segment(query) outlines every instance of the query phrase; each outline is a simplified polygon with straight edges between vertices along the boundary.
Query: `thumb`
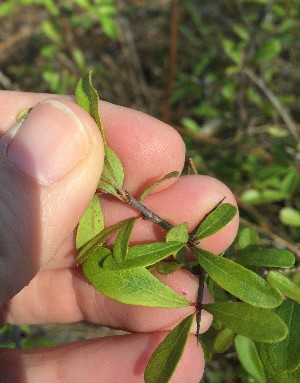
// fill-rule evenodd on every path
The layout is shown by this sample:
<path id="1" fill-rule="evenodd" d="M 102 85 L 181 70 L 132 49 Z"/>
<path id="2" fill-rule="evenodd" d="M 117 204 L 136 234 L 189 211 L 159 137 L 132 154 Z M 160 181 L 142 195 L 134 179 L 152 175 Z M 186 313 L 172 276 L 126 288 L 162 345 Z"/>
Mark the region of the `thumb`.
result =
<path id="1" fill-rule="evenodd" d="M 96 125 L 89 115 L 72 101 L 49 99 L 41 102 L 33 109 L 25 121 L 21 121 L 5 133 L 0 140 L 0 172 L 1 176 L 0 193 L 0 306 L 24 287 L 35 276 L 39 269 L 51 261 L 66 239 L 74 229 L 93 195 L 102 171 L 104 155 L 102 139 Z"/>

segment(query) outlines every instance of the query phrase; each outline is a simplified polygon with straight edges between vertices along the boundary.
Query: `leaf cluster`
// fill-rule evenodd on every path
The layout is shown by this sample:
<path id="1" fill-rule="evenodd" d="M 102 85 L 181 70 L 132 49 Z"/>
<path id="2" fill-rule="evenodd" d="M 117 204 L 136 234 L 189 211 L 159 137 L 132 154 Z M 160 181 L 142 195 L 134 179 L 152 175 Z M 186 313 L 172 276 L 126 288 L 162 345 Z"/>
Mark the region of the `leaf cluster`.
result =
<path id="1" fill-rule="evenodd" d="M 215 346 L 218 350 L 227 350 L 234 341 L 241 353 L 242 348 L 248 348 L 256 357 L 255 368 L 249 367 L 245 361 L 241 361 L 253 376 L 264 376 L 261 359 L 269 374 L 273 373 L 270 366 L 274 364 L 269 357 L 267 365 L 264 361 L 265 355 L 274 355 L 274 361 L 287 351 L 295 347 L 295 340 L 291 340 L 294 330 L 294 306 L 299 300 L 299 288 L 290 278 L 275 270 L 266 273 L 267 278 L 261 277 L 261 271 L 270 268 L 291 268 L 295 261 L 294 257 L 289 251 L 276 249 L 260 249 L 256 232 L 246 229 L 240 233 L 235 259 L 230 259 L 226 254 L 217 256 L 201 248 L 201 240 L 214 234 L 226 226 L 237 213 L 236 207 L 227 203 L 220 203 L 206 215 L 193 232 L 188 232 L 187 224 L 183 223 L 173 227 L 169 224 L 165 242 L 158 242 L 132 246 L 129 241 L 134 225 L 139 217 L 131 218 L 121 221 L 110 227 L 104 228 L 99 198 L 95 196 L 80 221 L 77 234 L 78 262 L 82 267 L 84 275 L 95 288 L 103 294 L 122 303 L 153 307 L 177 307 L 194 306 L 196 312 L 179 323 L 162 342 L 151 357 L 145 373 L 145 383 L 169 381 L 184 350 L 191 325 L 203 308 L 214 315 L 215 326 L 221 329 L 216 337 Z M 105 135 L 98 112 L 98 95 L 92 84 L 91 72 L 79 81 L 76 91 L 76 99 L 79 105 L 89 112 L 96 122 L 103 137 L 105 145 L 105 162 L 103 174 L 99 182 L 98 188 L 126 203 L 132 204 L 147 219 L 152 217 L 142 203 L 149 192 L 166 179 L 179 175 L 173 172 L 166 175 L 145 190 L 138 201 L 123 188 L 124 172 L 121 162 L 118 157 L 106 143 Z M 207 283 L 215 302 L 203 305 L 201 300 L 193 302 L 176 293 L 153 276 L 152 270 L 156 269 L 163 274 L 171 273 L 183 267 L 193 272 L 195 264 L 207 273 Z M 191 263 L 185 259 L 185 252 L 188 247 L 193 253 L 196 261 Z M 116 234 L 113 248 L 106 247 L 106 240 Z M 292 367 L 297 369 L 300 362 L 296 356 Z M 163 221 L 159 216 L 154 222 L 161 225 Z M 205 348 L 205 337 L 200 339 Z"/>
<path id="2" fill-rule="evenodd" d="M 213 329 L 208 334 L 204 334 L 201 340 L 206 351 L 206 357 L 209 361 L 215 353 L 220 353 L 235 349 L 236 353 L 244 372 L 256 382 L 276 382 L 281 383 L 298 381 L 300 369 L 300 345 L 298 333 L 299 327 L 299 288 L 292 270 L 295 261 L 294 257 L 289 251 L 278 249 L 270 249 L 260 248 L 259 239 L 254 229 L 244 228 L 240 231 L 235 248 L 235 262 L 226 258 L 230 262 L 227 266 L 233 280 L 239 275 L 238 267 L 235 271 L 229 269 L 234 262 L 248 271 L 243 275 L 251 285 L 252 276 L 265 275 L 263 288 L 267 287 L 273 298 L 268 301 L 270 305 L 275 297 L 274 308 L 269 310 L 263 302 L 263 308 L 257 307 L 253 310 L 254 306 L 260 305 L 260 294 L 256 290 L 260 286 L 252 287 L 248 293 L 244 290 L 249 303 L 235 302 L 227 302 L 233 298 L 224 293 L 224 289 L 230 292 L 225 283 L 232 284 L 220 276 L 218 281 L 208 279 L 208 286 L 215 300 L 220 302 L 215 304 L 217 309 L 211 310 L 210 305 L 205 305 L 206 309 L 214 315 Z M 232 311 L 223 311 L 223 305 L 232 305 Z M 223 275 L 227 270 L 221 262 Z M 280 322 L 274 319 L 273 315 L 280 318 Z M 257 301 L 251 293 L 257 294 Z M 255 303 L 249 304 L 253 298 Z"/>

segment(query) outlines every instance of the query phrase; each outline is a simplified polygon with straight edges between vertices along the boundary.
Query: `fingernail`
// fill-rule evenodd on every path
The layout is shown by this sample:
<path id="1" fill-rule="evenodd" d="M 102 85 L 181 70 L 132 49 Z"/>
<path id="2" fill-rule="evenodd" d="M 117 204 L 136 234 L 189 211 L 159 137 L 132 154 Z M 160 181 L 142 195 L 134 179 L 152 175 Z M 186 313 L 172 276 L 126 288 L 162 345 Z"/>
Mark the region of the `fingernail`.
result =
<path id="1" fill-rule="evenodd" d="M 52 184 L 58 181 L 66 175 L 87 154 L 89 142 L 88 137 L 83 124 L 74 112 L 66 105 L 56 100 L 49 99 L 42 102 L 35 107 L 28 116 L 23 123 L 16 124 L 16 129 L 12 129 L 12 133 L 13 137 L 7 145 L 7 155 L 11 162 L 20 170 L 44 184 Z"/>

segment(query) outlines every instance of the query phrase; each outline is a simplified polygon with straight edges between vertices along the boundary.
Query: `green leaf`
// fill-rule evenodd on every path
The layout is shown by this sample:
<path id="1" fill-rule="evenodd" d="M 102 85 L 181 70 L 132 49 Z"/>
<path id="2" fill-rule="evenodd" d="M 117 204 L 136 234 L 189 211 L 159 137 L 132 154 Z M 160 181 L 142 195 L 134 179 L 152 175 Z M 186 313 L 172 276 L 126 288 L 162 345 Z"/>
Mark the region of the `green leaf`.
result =
<path id="1" fill-rule="evenodd" d="M 289 278 L 283 274 L 277 271 L 270 271 L 267 275 L 267 281 L 274 287 L 278 289 L 281 293 L 290 298 L 298 303 L 300 303 L 300 287 L 296 284 Z"/>
<path id="2" fill-rule="evenodd" d="M 233 218 L 237 213 L 237 208 L 229 203 L 224 203 L 219 206 L 210 213 L 204 220 L 200 225 L 195 235 L 195 239 L 198 240 L 208 237 L 219 231 L 227 225 Z"/>
<path id="3" fill-rule="evenodd" d="M 262 46 L 258 50 L 255 54 L 254 56 L 254 60 L 261 62 L 259 63 L 264 63 L 269 61 L 273 59 L 280 53 L 281 49 L 281 44 L 279 40 L 280 39 L 270 39 Z"/>
<path id="4" fill-rule="evenodd" d="M 212 339 L 209 329 L 206 333 L 202 334 L 199 340 L 199 342 L 203 350 L 205 363 L 209 363 L 213 359 L 212 346 Z"/>
<path id="5" fill-rule="evenodd" d="M 16 118 L 16 122 L 18 122 L 21 120 L 23 121 L 20 123 L 23 123 L 27 117 L 28 117 L 32 110 L 32 108 L 27 108 L 22 110 L 18 113 L 18 114 Z"/>
<path id="6" fill-rule="evenodd" d="M 90 72 L 82 77 L 78 82 L 75 93 L 76 99 L 77 104 L 87 111 L 96 123 L 102 135 L 103 139 L 105 143 L 105 139 L 101 121 L 99 115 L 98 105 L 99 103 L 99 98 L 97 90 L 93 87 L 92 80 L 92 70 Z"/>
<path id="7" fill-rule="evenodd" d="M 125 261 L 121 263 L 115 262 L 112 257 L 109 257 L 104 264 L 105 267 L 116 270 L 137 268 L 138 267 L 146 267 L 152 265 L 169 256 L 177 253 L 177 252 L 185 245 L 179 242 L 158 242 L 154 243 L 133 246 L 128 249 L 127 257 Z"/>
<path id="8" fill-rule="evenodd" d="M 94 194 L 94 196 L 88 207 L 81 218 L 77 229 L 76 242 L 76 248 L 78 249 L 82 247 L 83 245 L 89 241 L 104 229 L 104 222 L 101 208 L 98 196 Z"/>
<path id="9" fill-rule="evenodd" d="M 180 121 L 180 122 L 184 128 L 186 128 L 189 132 L 198 134 L 201 129 L 201 127 L 195 120 L 188 118 L 182 118 Z"/>
<path id="10" fill-rule="evenodd" d="M 284 178 L 279 181 L 281 181 L 280 188 L 283 192 L 289 193 L 290 195 L 295 192 L 296 192 L 299 186 L 300 182 L 300 174 L 299 170 L 293 167 L 289 168 Z"/>
<path id="11" fill-rule="evenodd" d="M 140 197 L 140 201 L 143 202 L 144 200 L 151 191 L 163 182 L 168 179 L 177 177 L 179 176 L 179 172 L 177 171 L 173 171 L 167 174 L 163 177 L 148 187 L 144 190 Z"/>
<path id="12" fill-rule="evenodd" d="M 173 262 L 168 262 L 160 261 L 156 266 L 157 271 L 162 275 L 168 275 L 178 270 L 179 269 L 184 267 L 184 265 L 183 263 Z"/>
<path id="13" fill-rule="evenodd" d="M 278 27 L 278 32 L 281 33 L 286 33 L 291 29 L 295 28 L 297 24 L 297 21 L 294 19 L 287 18 L 287 19 L 282 20 L 282 22 Z"/>
<path id="14" fill-rule="evenodd" d="M 289 193 L 283 192 L 278 190 L 266 189 L 260 191 L 256 189 L 249 189 L 244 192 L 240 197 L 243 202 L 248 203 L 253 205 L 257 205 L 267 203 L 275 202 L 284 200 L 288 198 L 289 198 Z"/>
<path id="15" fill-rule="evenodd" d="M 188 226 L 188 224 L 187 223 L 183 223 L 173 227 L 173 228 L 169 230 L 166 237 L 166 241 L 169 242 L 175 241 L 185 243 L 187 243 L 189 239 Z"/>
<path id="16" fill-rule="evenodd" d="M 236 263 L 231 260 L 221 257 L 200 249 L 194 247 L 193 251 L 196 258 L 201 267 L 208 273 L 210 277 L 224 289 L 240 299 L 254 306 L 269 308 L 273 308 L 279 306 L 282 301 L 282 296 L 276 289 L 268 285 L 265 280 L 253 272 Z"/>
<path id="17" fill-rule="evenodd" d="M 135 222 L 136 222 L 137 218 L 132 218 L 127 221 L 126 224 L 123 225 L 116 238 L 113 249 L 113 257 L 116 262 L 121 263 L 125 261 L 127 257 L 129 241 L 132 231 Z"/>
<path id="18" fill-rule="evenodd" d="M 149 361 L 144 374 L 145 383 L 165 383 L 169 382 L 176 368 L 183 353 L 195 315 L 196 314 L 191 314 L 180 322 L 167 336 L 159 345 L 152 355 Z"/>
<path id="19" fill-rule="evenodd" d="M 227 302 L 229 299 L 229 294 L 216 283 L 212 278 L 208 276 L 207 281 L 207 285 L 210 295 L 211 293 L 212 299 L 213 301 L 220 302 Z"/>
<path id="20" fill-rule="evenodd" d="M 101 133 L 104 143 L 105 155 L 103 172 L 98 187 L 103 190 L 111 194 L 118 195 L 117 189 L 122 187 L 124 179 L 124 173 L 122 164 L 119 158 L 113 150 L 107 145 L 98 109 L 99 99 L 97 91 L 92 84 L 92 71 L 82 77 L 79 81 L 76 90 L 76 102 L 89 113 L 96 123 Z"/>
<path id="21" fill-rule="evenodd" d="M 296 370 L 291 372 L 287 371 L 280 371 L 274 370 L 273 365 L 270 363 L 268 355 L 265 348 L 265 343 L 261 343 L 257 345 L 258 349 L 259 355 L 267 371 L 268 375 L 268 382 L 273 383 L 299 383 L 300 381 L 300 367 Z"/>
<path id="22" fill-rule="evenodd" d="M 77 258 L 77 263 L 80 264 L 102 245 L 105 241 L 129 221 L 131 218 L 119 222 L 114 225 L 103 230 L 89 241 L 84 244 L 79 250 Z"/>
<path id="23" fill-rule="evenodd" d="M 220 322 L 234 332 L 257 341 L 266 342 L 276 342 L 286 337 L 287 333 L 287 327 L 283 321 L 274 313 L 267 309 L 252 306 L 246 303 L 240 302 L 217 302 L 219 303 L 206 304 L 202 307 L 214 316 L 214 319 Z"/>
<path id="24" fill-rule="evenodd" d="M 10 12 L 11 14 L 15 9 L 15 4 L 11 2 L 6 2 L 1 4 L 0 5 L 0 18 L 4 17 L 5 16 L 10 16 Z"/>
<path id="25" fill-rule="evenodd" d="M 270 363 L 275 371 L 281 372 L 282 371 L 293 371 L 300 366 L 300 306 L 291 300 L 285 300 L 282 305 L 275 310 L 275 312 L 284 322 L 287 326 L 289 331 L 288 336 L 279 342 L 274 343 L 263 346 L 268 357 Z"/>
<path id="26" fill-rule="evenodd" d="M 177 263 L 182 263 L 187 264 L 186 258 L 187 254 L 187 249 L 188 248 L 184 247 L 182 249 L 178 251 L 176 255 L 174 257 Z M 195 263 L 196 261 L 194 260 L 193 262 Z M 190 267 L 189 265 L 188 267 Z M 193 267 L 192 265 L 191 267 Z"/>
<path id="27" fill-rule="evenodd" d="M 288 225 L 294 227 L 300 227 L 300 212 L 293 208 L 289 207 L 286 207 L 281 209 L 279 215 L 280 219 L 283 224 Z"/>
<path id="28" fill-rule="evenodd" d="M 283 138 L 288 136 L 288 131 L 283 128 L 279 127 L 275 125 L 276 126 L 271 126 L 267 128 L 267 133 L 271 136 L 277 138 Z M 286 190 L 280 189 L 284 191 Z"/>
<path id="29" fill-rule="evenodd" d="M 76 88 L 75 97 L 76 95 L 76 100 L 77 104 L 87 111 L 95 121 L 102 135 L 103 139 L 105 143 L 105 138 L 103 129 L 98 110 L 99 99 L 97 90 L 93 87 L 92 82 L 92 71 L 85 75 L 80 79 Z"/>
<path id="30" fill-rule="evenodd" d="M 254 380 L 258 383 L 266 383 L 266 379 L 263 365 L 259 357 L 257 349 L 255 343 L 250 339 L 241 335 L 237 335 L 235 339 L 235 349 L 237 353 L 238 358 L 240 362 L 243 367 Z"/>
<path id="31" fill-rule="evenodd" d="M 288 268 L 293 267 L 295 262 L 295 258 L 293 254 L 288 250 L 276 249 L 261 249 L 255 251 L 243 253 L 237 253 L 237 260 L 244 265 L 256 266 L 261 267 L 269 267 Z"/>
<path id="32" fill-rule="evenodd" d="M 40 26 L 42 34 L 46 36 L 47 38 L 51 40 L 51 42 L 57 45 L 58 46 L 60 46 L 62 41 L 62 36 L 59 32 L 56 27 L 52 22 L 48 20 L 44 20 L 41 24 Z"/>
<path id="33" fill-rule="evenodd" d="M 226 38 L 222 40 L 222 44 L 224 51 L 227 55 L 235 64 L 239 65 L 242 63 L 243 55 L 243 54 L 240 47 L 231 40 Z"/>
<path id="34" fill-rule="evenodd" d="M 113 299 L 126 304 L 154 307 L 185 307 L 192 304 L 185 298 L 177 294 L 170 288 L 159 281 L 146 269 L 142 267 L 131 269 L 113 270 L 109 268 L 103 268 L 101 263 L 103 259 L 103 251 L 108 249 L 100 248 L 86 259 L 83 264 L 83 272 L 85 276 L 94 287 L 103 294 Z M 107 253 L 104 255 L 107 257 Z"/>
<path id="35" fill-rule="evenodd" d="M 124 172 L 122 164 L 119 158 L 113 150 L 106 145 L 105 146 L 105 155 L 103 171 L 99 183 L 97 187 L 111 194 L 118 196 L 119 194 L 119 190 L 122 186 L 124 181 Z"/>
<path id="36" fill-rule="evenodd" d="M 237 246 L 238 250 L 242 250 L 246 249 L 250 247 L 253 248 L 257 248 L 259 244 L 259 237 L 257 233 L 254 229 L 250 228 L 243 228 L 240 232 L 238 236 Z"/>
<path id="37" fill-rule="evenodd" d="M 234 339 L 236 335 L 233 331 L 227 328 L 222 329 L 217 335 L 214 340 L 213 347 L 214 352 L 219 353 L 223 353 L 229 349 L 233 343 Z"/>
<path id="38" fill-rule="evenodd" d="M 236 35 L 242 39 L 242 40 L 249 41 L 250 35 L 250 33 L 248 29 L 243 25 L 235 24 L 232 28 Z"/>

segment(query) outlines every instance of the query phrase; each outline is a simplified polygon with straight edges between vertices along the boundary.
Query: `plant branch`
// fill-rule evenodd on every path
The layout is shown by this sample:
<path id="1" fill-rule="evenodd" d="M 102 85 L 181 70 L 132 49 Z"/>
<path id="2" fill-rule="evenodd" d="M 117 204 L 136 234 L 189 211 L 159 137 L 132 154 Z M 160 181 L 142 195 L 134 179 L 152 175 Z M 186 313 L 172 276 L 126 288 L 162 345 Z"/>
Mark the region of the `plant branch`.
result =
<path id="1" fill-rule="evenodd" d="M 263 80 L 257 76 L 253 71 L 248 68 L 244 68 L 242 72 L 254 82 L 257 86 L 267 97 L 273 105 L 285 123 L 292 136 L 299 142 L 300 138 L 299 134 L 297 130 L 296 123 L 292 119 L 286 109 L 275 95 L 267 86 Z"/>
<path id="2" fill-rule="evenodd" d="M 167 230 L 173 229 L 173 225 L 168 222 L 160 217 L 142 204 L 142 203 L 133 197 L 129 192 L 124 189 L 118 189 L 119 199 L 124 202 L 132 206 L 138 211 L 140 212 L 143 218 L 158 225 Z"/>
<path id="3" fill-rule="evenodd" d="M 205 273 L 204 269 L 203 268 L 199 266 L 198 271 L 198 283 L 199 281 L 198 287 L 197 300 L 197 304 L 196 309 L 197 307 L 196 316 L 196 320 L 197 326 L 196 331 L 197 343 L 198 345 L 200 334 L 200 328 L 201 320 L 202 308 L 204 291 Z"/>

